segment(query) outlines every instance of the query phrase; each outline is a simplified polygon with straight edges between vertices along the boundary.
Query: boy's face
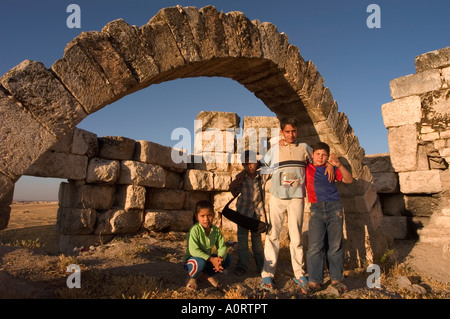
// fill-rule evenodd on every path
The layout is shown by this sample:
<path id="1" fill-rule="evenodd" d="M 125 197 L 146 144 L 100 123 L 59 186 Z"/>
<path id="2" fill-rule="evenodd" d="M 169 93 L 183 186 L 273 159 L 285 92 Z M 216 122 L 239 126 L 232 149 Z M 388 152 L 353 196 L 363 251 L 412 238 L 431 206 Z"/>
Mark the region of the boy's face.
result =
<path id="1" fill-rule="evenodd" d="M 284 137 L 285 142 L 289 144 L 293 144 L 296 142 L 297 138 L 297 136 L 298 128 L 293 126 L 289 124 L 286 124 L 284 128 L 280 130 L 280 134 Z"/>
<path id="2" fill-rule="evenodd" d="M 249 161 L 246 161 L 243 165 L 245 171 L 250 175 L 255 174 L 257 169 L 257 163 L 249 163 Z"/>
<path id="3" fill-rule="evenodd" d="M 214 216 L 214 212 L 210 210 L 212 209 L 207 208 L 203 208 L 198 212 L 197 217 L 198 220 L 200 225 L 205 229 L 209 229 L 211 227 L 213 220 Z"/>
<path id="4" fill-rule="evenodd" d="M 324 150 L 322 149 L 318 149 L 313 152 L 312 157 L 314 165 L 321 166 L 326 164 L 329 158 L 329 154 Z"/>

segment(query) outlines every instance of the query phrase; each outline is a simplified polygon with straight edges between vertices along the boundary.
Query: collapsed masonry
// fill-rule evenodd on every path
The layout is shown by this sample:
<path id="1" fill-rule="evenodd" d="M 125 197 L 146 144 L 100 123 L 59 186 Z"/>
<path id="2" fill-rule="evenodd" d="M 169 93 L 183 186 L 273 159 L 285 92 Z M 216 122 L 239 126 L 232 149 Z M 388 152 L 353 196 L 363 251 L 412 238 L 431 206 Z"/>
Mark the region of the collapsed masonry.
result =
<path id="1" fill-rule="evenodd" d="M 395 79 L 390 82 L 391 95 L 394 101 L 382 105 L 382 112 L 384 123 L 388 131 L 388 141 L 393 171 L 398 172 L 399 192 L 404 195 L 397 195 L 396 199 L 390 198 L 391 203 L 397 207 L 397 211 L 391 214 L 398 215 L 404 209 L 405 214 L 411 221 L 413 226 L 418 229 L 420 241 L 445 244 L 450 244 L 450 109 L 450 46 L 442 49 L 423 54 L 415 58 L 416 74 L 408 75 Z"/>
<path id="2" fill-rule="evenodd" d="M 181 78 L 215 76 L 231 78 L 244 86 L 265 104 L 277 117 L 294 116 L 298 118 L 302 128 L 299 138 L 309 144 L 322 140 L 330 145 L 351 170 L 356 182 L 340 189 L 347 218 L 345 228 L 349 258 L 360 260 L 367 259 L 372 260 L 383 255 L 387 248 L 387 238 L 379 228 L 383 217 L 380 202 L 373 186 L 371 172 L 362 162 L 365 154 L 345 114 L 338 111 L 337 104 L 314 63 L 303 59 L 297 47 L 289 43 L 287 35 L 279 32 L 274 25 L 256 20 L 251 21 L 241 12 L 224 13 L 211 6 L 201 8 L 177 6 L 160 10 L 147 24 L 140 27 L 130 25 L 121 19 L 110 22 L 101 31 L 83 32 L 66 46 L 63 57 L 47 69 L 42 63 L 26 60 L 0 77 L 0 185 L 0 229 L 7 227 L 14 184 L 47 150 L 73 132 L 78 123 L 91 114 L 127 95 L 151 85 Z M 120 168 L 131 176 L 134 168 L 120 162 Z M 69 183 L 62 192 L 78 185 Z M 157 168 L 155 174 L 164 175 Z M 88 213 L 86 220 L 94 219 Z"/>

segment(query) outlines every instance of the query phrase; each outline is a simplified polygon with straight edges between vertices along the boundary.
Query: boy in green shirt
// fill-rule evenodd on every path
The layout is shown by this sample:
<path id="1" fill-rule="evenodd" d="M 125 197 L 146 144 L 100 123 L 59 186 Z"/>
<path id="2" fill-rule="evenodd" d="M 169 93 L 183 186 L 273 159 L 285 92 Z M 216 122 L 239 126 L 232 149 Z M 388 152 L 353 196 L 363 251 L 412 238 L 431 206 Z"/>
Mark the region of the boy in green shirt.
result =
<path id="1" fill-rule="evenodd" d="M 187 236 L 187 243 L 186 252 L 184 258 L 184 269 L 188 272 L 189 278 L 186 288 L 196 290 L 197 288 L 197 275 L 202 272 L 207 274 L 209 282 L 215 287 L 219 287 L 218 281 L 213 277 L 217 272 L 221 272 L 231 264 L 231 256 L 227 254 L 227 248 L 222 234 L 219 228 L 212 224 L 214 216 L 214 209 L 212 204 L 208 201 L 199 201 L 196 205 L 196 218 L 199 222 L 192 226 Z M 217 250 L 217 254 L 212 254 L 212 248 L 215 246 Z"/>

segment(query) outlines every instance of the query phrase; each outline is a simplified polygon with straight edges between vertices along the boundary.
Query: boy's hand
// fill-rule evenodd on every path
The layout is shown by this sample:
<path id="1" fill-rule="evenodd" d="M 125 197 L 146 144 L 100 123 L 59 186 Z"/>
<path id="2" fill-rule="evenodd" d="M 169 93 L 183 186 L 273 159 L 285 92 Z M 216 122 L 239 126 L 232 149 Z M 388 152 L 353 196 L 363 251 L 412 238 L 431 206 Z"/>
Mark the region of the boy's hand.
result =
<path id="1" fill-rule="evenodd" d="M 223 262 L 223 258 L 219 256 L 220 257 L 210 257 L 210 261 L 213 265 L 213 269 L 217 272 L 222 272 L 223 270 L 222 264 Z"/>
<path id="2" fill-rule="evenodd" d="M 325 175 L 328 175 L 328 180 L 331 184 L 332 183 L 335 181 L 335 173 L 334 166 L 329 162 L 327 162 L 325 171 Z"/>
<path id="3" fill-rule="evenodd" d="M 341 166 L 341 162 L 339 160 L 336 156 L 335 154 L 331 153 L 329 158 L 329 162 L 333 165 L 338 168 Z"/>

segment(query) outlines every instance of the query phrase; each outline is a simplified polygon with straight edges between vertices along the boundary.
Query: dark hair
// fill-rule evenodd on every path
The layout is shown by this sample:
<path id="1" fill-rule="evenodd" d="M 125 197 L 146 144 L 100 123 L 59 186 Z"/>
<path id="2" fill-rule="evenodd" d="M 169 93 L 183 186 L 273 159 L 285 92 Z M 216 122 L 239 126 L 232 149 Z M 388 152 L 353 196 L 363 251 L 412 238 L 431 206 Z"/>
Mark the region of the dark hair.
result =
<path id="1" fill-rule="evenodd" d="M 214 212 L 214 207 L 212 203 L 210 201 L 206 200 L 201 200 L 196 203 L 196 216 L 200 211 L 201 209 L 205 209 L 207 208 Z"/>
<path id="2" fill-rule="evenodd" d="M 290 125 L 294 127 L 294 128 L 298 128 L 299 126 L 299 122 L 296 118 L 290 117 L 285 117 L 280 119 L 280 126 L 281 130 L 284 130 L 285 126 L 289 124 Z"/>
<path id="3" fill-rule="evenodd" d="M 244 164 L 248 161 L 250 163 L 256 163 L 258 162 L 257 158 L 257 154 L 254 151 L 250 150 L 246 150 L 245 152 L 241 154 L 241 160 L 242 164 Z"/>
<path id="4" fill-rule="evenodd" d="M 313 152 L 315 152 L 317 150 L 324 150 L 328 153 L 326 154 L 330 154 L 330 149 L 329 145 L 323 142 L 319 142 L 312 146 Z"/>

